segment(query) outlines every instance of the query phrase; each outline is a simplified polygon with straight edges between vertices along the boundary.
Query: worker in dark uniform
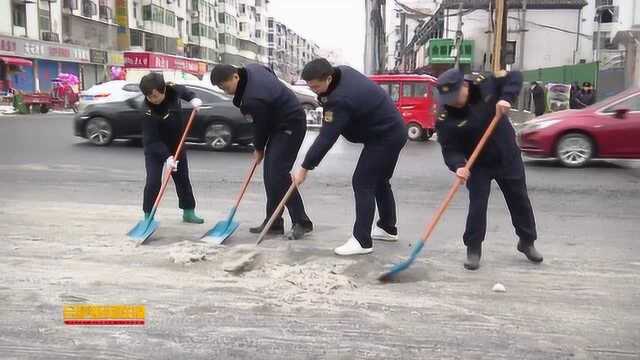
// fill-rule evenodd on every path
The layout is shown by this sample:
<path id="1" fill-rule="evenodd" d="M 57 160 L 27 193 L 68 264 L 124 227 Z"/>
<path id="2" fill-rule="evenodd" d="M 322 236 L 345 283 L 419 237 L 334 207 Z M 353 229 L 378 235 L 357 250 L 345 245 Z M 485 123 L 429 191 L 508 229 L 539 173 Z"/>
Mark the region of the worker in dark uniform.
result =
<path id="1" fill-rule="evenodd" d="M 153 72 L 144 76 L 140 83 L 140 88 L 145 97 L 145 104 L 147 108 L 142 123 L 146 173 L 143 208 L 146 219 L 150 215 L 156 198 L 160 190 L 165 167 L 172 169 L 172 175 L 179 200 L 179 206 L 183 211 L 183 222 L 200 224 L 205 221 L 195 214 L 195 201 L 189 177 L 188 164 L 186 150 L 183 149 L 179 159 L 174 159 L 173 155 L 176 151 L 186 125 L 185 119 L 183 118 L 180 100 L 188 101 L 196 110 L 202 105 L 202 101 L 195 97 L 194 93 L 183 86 L 172 84 L 165 84 L 162 74 Z"/>
<path id="2" fill-rule="evenodd" d="M 306 115 L 293 91 L 278 79 L 270 68 L 258 64 L 249 64 L 242 68 L 236 68 L 230 65 L 217 65 L 211 73 L 211 82 L 223 89 L 226 93 L 234 95 L 233 103 L 244 113 L 252 116 L 254 125 L 254 155 L 258 163 L 264 159 L 264 181 L 267 198 L 266 217 L 262 225 L 249 229 L 253 233 L 260 233 L 284 196 L 291 184 L 291 171 L 306 133 Z M 301 196 L 296 189 L 286 205 L 292 222 L 292 230 L 288 235 L 289 239 L 299 239 L 313 230 L 313 225 L 306 213 Z M 284 234 L 284 222 L 281 215 L 275 222 L 268 232 L 272 234 Z"/>
<path id="3" fill-rule="evenodd" d="M 577 109 L 582 109 L 594 104 L 596 101 L 596 97 L 591 82 L 584 82 L 581 89 L 576 93 L 576 99 Z"/>
<path id="4" fill-rule="evenodd" d="M 352 235 L 346 243 L 333 251 L 338 255 L 368 254 L 373 251 L 372 239 L 391 241 L 398 241 L 396 206 L 390 183 L 400 152 L 407 140 L 404 122 L 394 103 L 385 91 L 362 74 L 347 66 L 332 67 L 326 59 L 316 59 L 306 65 L 302 73 L 302 79 L 306 80 L 311 90 L 318 94 L 324 110 L 323 124 L 320 133 L 307 153 L 301 168 L 295 175 L 296 184 L 302 184 L 308 172 L 316 168 L 341 134 L 350 142 L 365 144 L 352 178 L 352 184 L 355 196 L 356 218 Z M 376 205 L 378 209 L 379 220 L 372 231 Z"/>
<path id="5" fill-rule="evenodd" d="M 544 90 L 541 85 L 533 81 L 531 89 L 531 95 L 533 99 L 534 113 L 536 117 L 540 116 L 544 114 L 546 109 L 545 100 L 545 94 Z"/>
<path id="6" fill-rule="evenodd" d="M 438 78 L 439 102 L 441 107 L 436 126 L 436 130 L 446 165 L 461 178 L 465 180 L 469 192 L 470 206 L 463 240 L 467 248 L 467 260 L 463 265 L 471 271 L 479 267 L 482 243 L 486 233 L 486 214 L 492 179 L 496 180 L 505 198 L 519 240 L 517 249 L 526 255 L 530 261 L 541 262 L 543 258 L 533 245 L 537 237 L 534 215 L 527 192 L 524 167 L 520 152 L 516 142 L 516 136 L 507 116 L 512 103 L 516 100 L 522 85 L 522 75 L 518 72 L 501 72 L 495 76 L 491 75 L 474 74 L 466 80 L 463 73 L 455 69 L 449 69 Z M 501 114 L 501 119 L 470 173 L 464 170 L 467 161 L 495 114 Z"/>

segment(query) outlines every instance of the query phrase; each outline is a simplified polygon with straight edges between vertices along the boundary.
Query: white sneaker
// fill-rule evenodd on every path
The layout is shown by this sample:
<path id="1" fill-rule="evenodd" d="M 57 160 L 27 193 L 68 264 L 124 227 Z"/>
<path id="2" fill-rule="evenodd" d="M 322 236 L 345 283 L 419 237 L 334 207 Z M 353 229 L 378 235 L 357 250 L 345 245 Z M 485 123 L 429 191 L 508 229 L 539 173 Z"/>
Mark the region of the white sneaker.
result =
<path id="1" fill-rule="evenodd" d="M 398 241 L 399 238 L 398 235 L 393 235 L 388 233 L 384 230 L 376 225 L 374 225 L 374 227 L 372 231 L 371 236 L 373 240 L 387 241 L 392 242 Z"/>
<path id="2" fill-rule="evenodd" d="M 351 255 L 355 255 L 368 254 L 373 252 L 373 247 L 369 248 L 363 248 L 355 237 L 351 236 L 347 242 L 343 245 L 334 249 L 335 254 L 345 256 Z"/>

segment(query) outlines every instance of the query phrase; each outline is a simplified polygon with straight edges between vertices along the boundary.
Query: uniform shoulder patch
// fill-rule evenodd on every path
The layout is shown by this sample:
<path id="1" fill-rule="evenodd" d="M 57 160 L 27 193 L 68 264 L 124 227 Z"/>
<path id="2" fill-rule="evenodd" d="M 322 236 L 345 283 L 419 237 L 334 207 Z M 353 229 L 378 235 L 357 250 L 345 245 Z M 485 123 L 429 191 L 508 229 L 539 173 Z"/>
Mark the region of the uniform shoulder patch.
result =
<path id="1" fill-rule="evenodd" d="M 498 78 L 506 77 L 507 75 L 507 71 L 505 70 L 499 70 L 494 73 L 494 75 L 497 79 Z"/>
<path id="2" fill-rule="evenodd" d="M 334 122 L 333 121 L 333 112 L 331 111 L 325 111 L 323 116 L 323 120 L 328 123 Z"/>
<path id="3" fill-rule="evenodd" d="M 464 120 L 462 121 L 456 125 L 458 126 L 456 127 L 464 127 L 466 125 L 467 121 L 468 120 Z"/>

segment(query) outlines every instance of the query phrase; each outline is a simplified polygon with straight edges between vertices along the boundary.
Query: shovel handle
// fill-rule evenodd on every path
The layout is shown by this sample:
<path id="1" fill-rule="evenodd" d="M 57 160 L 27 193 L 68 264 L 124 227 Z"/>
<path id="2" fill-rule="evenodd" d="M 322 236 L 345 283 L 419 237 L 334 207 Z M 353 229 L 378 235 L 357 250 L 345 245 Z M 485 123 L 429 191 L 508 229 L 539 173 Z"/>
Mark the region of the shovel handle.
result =
<path id="1" fill-rule="evenodd" d="M 241 190 L 237 198 L 234 208 L 238 207 L 247 189 L 251 179 L 254 174 L 256 169 L 258 165 L 258 162 L 255 158 L 252 162 L 250 169 L 244 180 Z"/>
<path id="2" fill-rule="evenodd" d="M 455 181 L 430 222 L 426 227 L 421 237 L 421 240 L 424 244 L 430 237 L 443 214 L 448 207 L 451 201 L 461 185 L 465 182 L 465 181 L 457 176 Z M 502 118 L 502 114 L 496 114 L 487 128 L 484 133 L 467 162 L 464 168 L 469 171 L 474 164 L 489 138 L 492 134 L 501 118 Z"/>
<path id="3" fill-rule="evenodd" d="M 296 189 L 295 181 L 292 180 L 292 184 L 291 185 L 276 209 L 271 216 L 271 217 L 265 226 L 260 234 L 256 243 L 258 245 L 262 242 L 267 232 L 268 232 L 276 218 L 277 218 L 283 209 L 286 203 L 290 197 Z"/>
<path id="4" fill-rule="evenodd" d="M 150 216 L 151 220 L 154 217 L 161 200 L 166 190 L 169 181 L 171 177 L 172 169 L 167 168 L 166 174 L 164 176 L 161 188 L 155 200 L 153 208 Z M 191 113 L 188 121 L 186 126 L 184 130 L 179 144 L 175 153 L 174 158 L 177 161 L 181 153 L 187 136 L 192 126 L 197 111 L 194 108 Z"/>

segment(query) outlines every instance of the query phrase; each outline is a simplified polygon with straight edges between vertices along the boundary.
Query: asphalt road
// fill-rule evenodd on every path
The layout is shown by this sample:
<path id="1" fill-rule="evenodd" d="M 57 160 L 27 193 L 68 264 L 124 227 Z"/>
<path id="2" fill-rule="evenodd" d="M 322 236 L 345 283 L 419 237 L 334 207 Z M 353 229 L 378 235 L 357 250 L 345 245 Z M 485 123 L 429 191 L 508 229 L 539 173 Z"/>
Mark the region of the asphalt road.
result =
<path id="1" fill-rule="evenodd" d="M 467 191 L 461 190 L 416 264 L 393 284 L 379 285 L 374 279 L 388 264 L 405 257 L 454 179 L 443 164 L 437 142 L 410 143 L 404 148 L 393 182 L 399 209 L 400 242 L 394 244 L 376 243 L 373 255 L 338 259 L 331 252 L 349 237 L 354 215 L 350 175 L 359 155 L 360 146 L 340 141 L 304 184 L 302 194 L 317 231 L 305 240 L 293 242 L 273 237 L 264 241 L 253 270 L 239 276 L 223 272 L 224 264 L 253 249 L 248 227 L 263 221 L 264 193 L 261 174 L 257 174 L 238 213 L 241 229 L 220 248 L 197 242 L 201 234 L 227 214 L 251 159 L 251 149 L 239 148 L 220 154 L 199 146 L 190 146 L 188 154 L 198 209 L 208 222 L 204 225 L 182 225 L 174 191 L 170 188 L 158 214 L 162 226 L 147 245 L 135 249 L 124 234 L 139 220 L 144 174 L 142 149 L 124 141 L 99 149 L 72 135 L 71 115 L 50 114 L 41 116 L 0 116 L 0 279 L 0 357 L 10 359 L 173 359 L 184 358 L 197 359 L 410 359 L 640 359 L 640 235 L 640 163 L 632 161 L 598 161 L 583 169 L 564 169 L 551 160 L 526 160 L 529 190 L 539 226 L 538 247 L 546 257 L 542 265 L 531 264 L 515 250 L 516 239 L 501 193 L 494 187 L 489 209 L 489 222 L 481 269 L 475 273 L 463 270 L 464 250 L 461 240 L 466 213 Z M 148 323 L 143 327 L 75 327 L 62 324 L 62 303 L 145 304 Z M 495 293 L 490 290 L 497 281 L 505 285 L 507 293 Z M 316 134 L 310 133 L 305 141 L 305 150 Z"/>

